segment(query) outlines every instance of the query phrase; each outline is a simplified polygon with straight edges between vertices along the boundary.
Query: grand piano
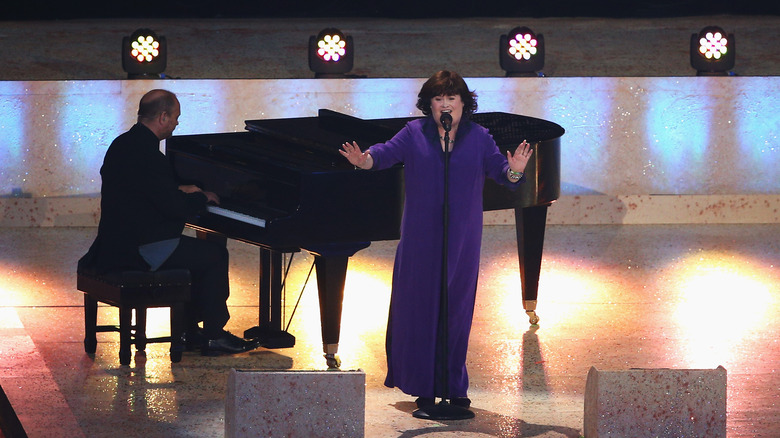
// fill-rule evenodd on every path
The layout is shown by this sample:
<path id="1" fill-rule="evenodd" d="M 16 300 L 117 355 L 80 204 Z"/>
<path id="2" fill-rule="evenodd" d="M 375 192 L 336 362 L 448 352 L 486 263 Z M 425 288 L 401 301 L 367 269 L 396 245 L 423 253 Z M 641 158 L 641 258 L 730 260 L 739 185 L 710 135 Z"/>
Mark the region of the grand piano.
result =
<path id="1" fill-rule="evenodd" d="M 323 349 L 328 367 L 339 367 L 338 348 L 344 287 L 349 257 L 374 241 L 398 239 L 403 205 L 403 169 L 401 165 L 382 171 L 355 170 L 337 151 L 344 142 L 356 140 L 363 148 L 389 139 L 413 118 L 372 119 L 366 120 L 323 109 L 315 117 L 247 120 L 245 132 L 174 136 L 166 141 L 166 152 L 179 179 L 217 193 L 221 199 L 220 206 L 208 206 L 208 212 L 187 223 L 200 237 L 220 240 L 235 239 L 260 247 L 260 296 L 259 325 L 244 332 L 244 337 L 256 339 L 267 348 L 292 347 L 296 339 L 286 331 L 282 319 L 282 294 L 286 272 L 283 265 L 283 254 L 305 250 L 314 255 L 320 308 Z M 471 119 L 487 128 L 502 151 L 513 149 L 525 138 L 535 151 L 526 169 L 527 182 L 514 192 L 487 179 L 484 194 L 484 211 L 513 209 L 515 213 L 523 302 L 531 324 L 537 324 L 536 305 L 547 209 L 560 195 L 560 139 L 565 130 L 555 123 L 535 118 L 505 113 L 475 113 Z"/>

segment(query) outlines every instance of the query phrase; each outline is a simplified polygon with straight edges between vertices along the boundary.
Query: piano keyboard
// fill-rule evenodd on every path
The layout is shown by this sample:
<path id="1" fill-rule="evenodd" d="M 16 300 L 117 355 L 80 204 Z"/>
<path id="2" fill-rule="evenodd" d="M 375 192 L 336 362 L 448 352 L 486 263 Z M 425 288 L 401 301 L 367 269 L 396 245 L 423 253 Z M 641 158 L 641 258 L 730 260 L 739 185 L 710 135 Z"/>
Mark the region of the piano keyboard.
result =
<path id="1" fill-rule="evenodd" d="M 209 205 L 206 210 L 210 213 L 218 215 L 260 227 L 265 228 L 266 223 L 265 219 L 259 218 L 242 213 L 231 210 L 226 209 L 218 206 Z"/>

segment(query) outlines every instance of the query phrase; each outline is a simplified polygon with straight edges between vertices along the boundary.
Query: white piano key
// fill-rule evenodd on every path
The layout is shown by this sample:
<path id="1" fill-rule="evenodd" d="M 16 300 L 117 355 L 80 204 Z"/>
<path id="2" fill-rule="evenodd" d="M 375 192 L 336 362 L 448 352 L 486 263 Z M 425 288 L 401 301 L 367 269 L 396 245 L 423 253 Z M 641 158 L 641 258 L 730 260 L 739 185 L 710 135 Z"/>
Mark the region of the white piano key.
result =
<path id="1" fill-rule="evenodd" d="M 266 223 L 265 219 L 259 218 L 245 214 L 230 210 L 217 206 L 209 205 L 206 210 L 211 213 L 229 218 L 243 222 L 263 228 L 264 228 Z"/>

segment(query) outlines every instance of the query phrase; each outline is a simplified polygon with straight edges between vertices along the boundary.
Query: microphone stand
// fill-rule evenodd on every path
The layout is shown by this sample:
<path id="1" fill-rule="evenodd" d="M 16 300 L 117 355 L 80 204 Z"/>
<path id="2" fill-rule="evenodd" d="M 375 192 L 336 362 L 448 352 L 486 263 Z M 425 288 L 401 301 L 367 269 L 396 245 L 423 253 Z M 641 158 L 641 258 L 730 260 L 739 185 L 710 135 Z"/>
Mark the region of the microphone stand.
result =
<path id="1" fill-rule="evenodd" d="M 475 414 L 469 409 L 451 404 L 449 390 L 449 354 L 448 333 L 449 329 L 448 294 L 448 254 L 449 192 L 449 162 L 450 158 L 449 135 L 451 128 L 451 117 L 447 114 L 448 124 L 443 114 L 441 121 L 445 131 L 444 138 L 444 164 L 443 229 L 441 280 L 439 315 L 437 327 L 437 340 L 434 364 L 434 396 L 439 395 L 442 399 L 440 403 L 420 408 L 413 412 L 413 416 L 417 418 L 435 420 L 458 420 L 474 418 Z"/>

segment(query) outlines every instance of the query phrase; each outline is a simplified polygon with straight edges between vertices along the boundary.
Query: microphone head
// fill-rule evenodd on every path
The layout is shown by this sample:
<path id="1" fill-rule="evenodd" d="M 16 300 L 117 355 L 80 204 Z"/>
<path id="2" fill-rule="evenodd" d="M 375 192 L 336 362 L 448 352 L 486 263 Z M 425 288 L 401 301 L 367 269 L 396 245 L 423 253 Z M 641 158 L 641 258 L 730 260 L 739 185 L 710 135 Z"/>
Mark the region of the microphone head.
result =
<path id="1" fill-rule="evenodd" d="M 452 123 L 452 116 L 448 113 L 442 113 L 440 119 L 441 124 L 445 131 L 450 131 Z"/>

